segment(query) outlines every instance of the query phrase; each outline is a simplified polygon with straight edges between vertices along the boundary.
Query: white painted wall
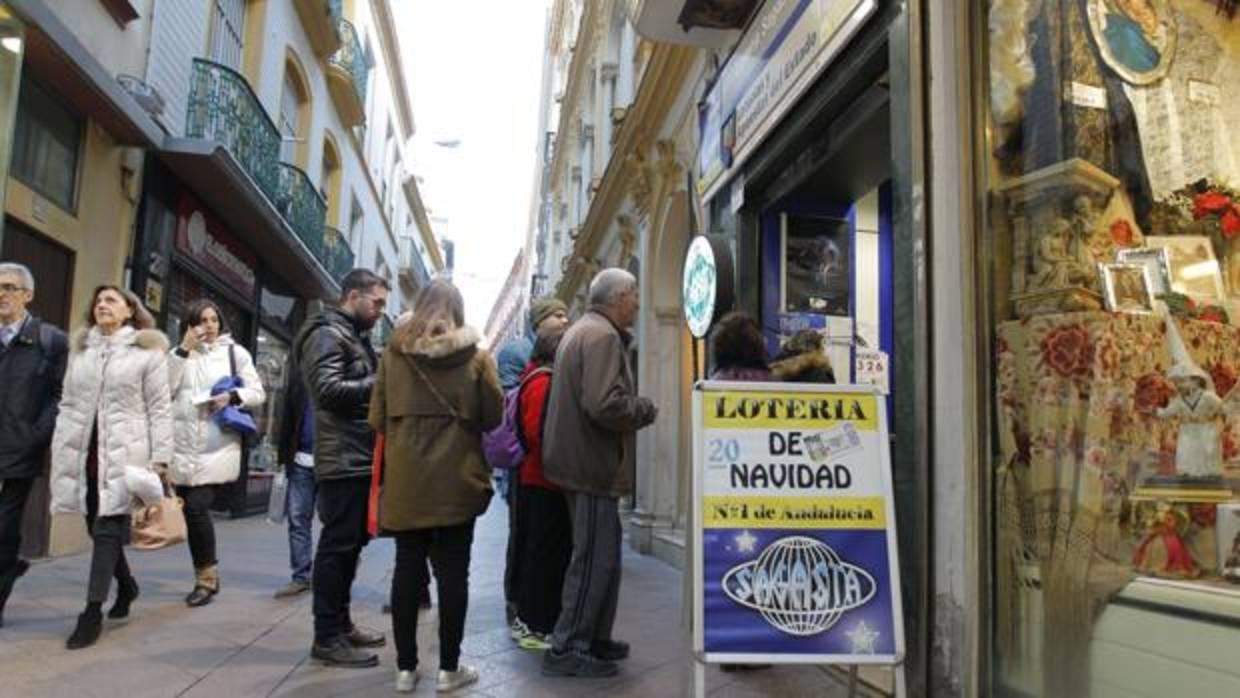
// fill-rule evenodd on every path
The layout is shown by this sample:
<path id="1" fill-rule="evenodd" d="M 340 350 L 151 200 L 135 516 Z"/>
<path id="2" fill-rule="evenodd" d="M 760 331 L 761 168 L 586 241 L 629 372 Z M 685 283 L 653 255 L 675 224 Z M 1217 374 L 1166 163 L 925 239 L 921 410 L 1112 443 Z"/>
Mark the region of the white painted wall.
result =
<path id="1" fill-rule="evenodd" d="M 156 90 L 166 101 L 165 111 L 159 121 L 172 137 L 182 136 L 185 130 L 186 112 L 190 89 L 193 59 L 203 55 L 207 48 L 209 25 L 209 0 L 179 0 L 155 3 L 147 16 L 151 26 L 149 59 L 145 70 L 145 82 Z"/>

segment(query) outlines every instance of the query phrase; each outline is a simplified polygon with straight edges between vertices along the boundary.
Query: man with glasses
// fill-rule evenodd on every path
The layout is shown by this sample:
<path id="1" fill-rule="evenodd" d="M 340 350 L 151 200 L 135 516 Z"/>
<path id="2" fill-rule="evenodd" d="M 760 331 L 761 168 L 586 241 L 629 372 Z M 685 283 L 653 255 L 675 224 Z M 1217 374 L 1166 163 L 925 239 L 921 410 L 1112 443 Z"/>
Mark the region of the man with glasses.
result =
<path id="1" fill-rule="evenodd" d="M 388 282 L 367 269 L 355 269 L 342 278 L 339 305 L 325 309 L 307 321 L 294 343 L 294 357 L 314 409 L 313 467 L 318 489 L 318 512 L 322 526 L 313 564 L 312 581 L 314 628 L 313 658 L 331 666 L 366 667 L 378 665 L 378 655 L 365 649 L 384 645 L 384 634 L 355 625 L 349 615 L 351 589 L 362 550 L 368 540 L 366 523 L 374 434 L 366 419 L 378 361 L 367 335 L 384 312 L 390 287 Z"/>
<path id="2" fill-rule="evenodd" d="M 63 331 L 31 315 L 26 309 L 34 296 L 34 279 L 28 268 L 17 263 L 0 262 L 0 627 L 3 623 L 4 608 L 17 579 L 27 571 L 29 563 L 19 557 L 23 511 L 35 479 L 42 474 L 46 452 L 51 440 L 57 415 L 67 355 L 67 341 Z"/>

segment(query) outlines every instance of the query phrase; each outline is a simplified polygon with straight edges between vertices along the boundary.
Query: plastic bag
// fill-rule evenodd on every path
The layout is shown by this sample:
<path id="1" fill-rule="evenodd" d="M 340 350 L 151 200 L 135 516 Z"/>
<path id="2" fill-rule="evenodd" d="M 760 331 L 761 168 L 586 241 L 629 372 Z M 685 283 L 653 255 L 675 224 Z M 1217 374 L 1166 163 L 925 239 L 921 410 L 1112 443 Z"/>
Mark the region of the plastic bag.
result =
<path id="1" fill-rule="evenodd" d="M 287 512 L 287 495 L 288 483 L 285 471 L 281 469 L 273 475 L 267 510 L 267 519 L 270 523 L 281 525 L 285 523 Z"/>

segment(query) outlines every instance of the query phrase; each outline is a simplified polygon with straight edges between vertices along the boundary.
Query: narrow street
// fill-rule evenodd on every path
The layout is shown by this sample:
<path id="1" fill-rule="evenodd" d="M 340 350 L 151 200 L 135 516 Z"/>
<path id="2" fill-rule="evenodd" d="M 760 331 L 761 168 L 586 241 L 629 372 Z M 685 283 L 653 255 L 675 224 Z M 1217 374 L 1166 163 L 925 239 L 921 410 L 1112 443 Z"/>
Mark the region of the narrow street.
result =
<path id="1" fill-rule="evenodd" d="M 381 614 L 393 558 L 393 543 L 382 539 L 367 547 L 354 591 L 354 611 L 357 622 L 384 630 L 388 637 L 379 668 L 365 670 L 327 669 L 308 660 L 311 620 L 309 594 L 294 600 L 274 600 L 270 593 L 287 580 L 287 550 L 283 528 L 258 517 L 217 522 L 223 589 L 215 603 L 201 609 L 188 609 L 181 600 L 190 584 L 188 553 L 184 546 L 161 551 L 128 553 L 142 591 L 128 622 L 107 621 L 99 644 L 82 651 L 68 652 L 63 645 L 83 602 L 89 555 L 83 554 L 37 562 L 16 588 L 0 632 L 0 695 L 30 698 L 46 696 L 202 696 L 393 696 L 394 655 L 389 617 Z M 691 666 L 681 627 L 681 575 L 655 558 L 626 553 L 617 636 L 632 643 L 632 655 L 617 678 L 599 681 L 543 678 L 539 672 L 541 655 L 516 648 L 505 630 L 501 581 L 506 531 L 504 504 L 497 499 L 479 522 L 473 552 L 470 607 L 464 646 L 465 661 L 480 668 L 481 680 L 468 697 L 618 696 L 661 698 L 690 695 Z M 707 677 L 711 697 L 777 696 L 781 698 L 846 695 L 832 677 L 813 667 L 779 667 L 759 672 L 727 675 L 712 667 Z M 416 695 L 434 695 L 434 681 L 426 678 L 437 662 L 435 612 L 423 615 L 419 636 L 422 677 Z"/>

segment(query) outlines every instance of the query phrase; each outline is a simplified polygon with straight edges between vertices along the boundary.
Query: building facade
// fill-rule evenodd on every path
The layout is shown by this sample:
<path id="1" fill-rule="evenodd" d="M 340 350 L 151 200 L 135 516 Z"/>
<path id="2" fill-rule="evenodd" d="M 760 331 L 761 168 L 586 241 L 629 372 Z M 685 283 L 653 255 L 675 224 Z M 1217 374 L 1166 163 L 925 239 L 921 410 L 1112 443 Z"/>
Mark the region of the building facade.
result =
<path id="1" fill-rule="evenodd" d="M 217 507 L 237 515 L 262 510 L 270 486 L 287 359 L 292 338 L 312 305 L 337 299 L 340 278 L 356 265 L 371 268 L 392 283 L 391 318 L 398 314 L 444 262 L 410 172 L 406 147 L 415 125 L 388 1 L 292 0 L 216 0 L 56 3 L 18 1 L 7 5 L 25 30 L 25 69 L 17 99 L 13 142 L 21 147 L 7 182 L 4 257 L 29 263 L 40 280 L 38 313 L 71 329 L 78 326 L 93 287 L 100 283 L 122 283 L 139 293 L 174 342 L 181 336 L 180 315 L 192 300 L 207 296 L 218 303 L 235 338 L 252 351 L 270 397 L 258 419 L 265 437 L 248 455 L 238 486 L 217 498 Z M 79 521 L 66 517 L 42 525 L 46 530 L 32 554 L 72 552 L 87 543 Z M 44 504 L 36 499 L 26 513 L 36 531 Z M 376 329 L 374 340 L 381 345 L 392 324 L 389 318 Z"/>

